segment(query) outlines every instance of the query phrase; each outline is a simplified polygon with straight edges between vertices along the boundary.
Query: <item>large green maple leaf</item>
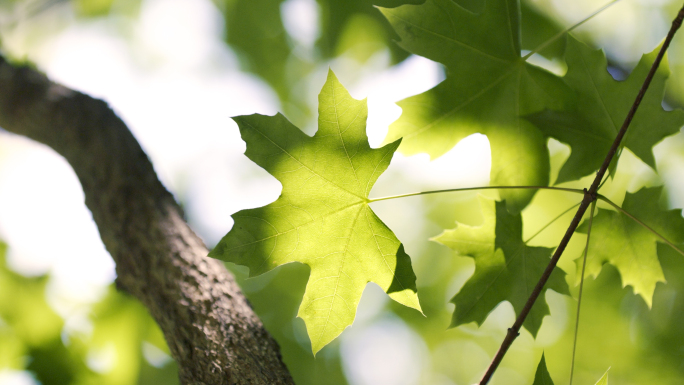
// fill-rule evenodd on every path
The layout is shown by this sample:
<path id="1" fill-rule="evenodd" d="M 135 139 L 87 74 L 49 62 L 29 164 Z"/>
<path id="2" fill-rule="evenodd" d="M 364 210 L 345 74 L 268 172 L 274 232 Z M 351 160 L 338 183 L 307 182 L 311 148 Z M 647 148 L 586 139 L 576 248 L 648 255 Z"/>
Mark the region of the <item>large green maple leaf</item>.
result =
<path id="1" fill-rule="evenodd" d="M 597 170 L 603 161 L 639 91 L 648 72 L 658 52 L 659 48 L 648 54 L 644 55 L 636 67 L 625 81 L 615 81 L 608 72 L 606 58 L 601 50 L 593 50 L 570 35 L 567 42 L 565 58 L 569 69 L 563 80 L 577 93 L 577 103 L 574 109 L 569 111 L 545 111 L 528 117 L 545 135 L 550 136 L 570 145 L 572 149 L 570 157 L 560 170 L 556 184 L 581 178 Z M 661 63 L 622 143 L 647 164 L 655 169 L 655 160 L 651 148 L 665 137 L 677 133 L 684 124 L 684 111 L 678 110 L 667 112 L 661 107 L 664 94 L 665 82 L 670 74 L 666 60 Z"/>
<path id="2" fill-rule="evenodd" d="M 479 326 L 491 311 L 502 301 L 509 301 L 513 306 L 517 314 L 519 314 L 549 262 L 553 248 L 527 246 L 522 239 L 522 215 L 509 213 L 504 204 L 480 195 L 479 199 L 485 223 L 477 227 L 460 224 L 454 229 L 448 230 L 432 239 L 449 247 L 460 255 L 473 257 L 475 261 L 475 271 L 473 275 L 451 301 L 456 305 L 451 324 L 452 327 L 475 321 Z M 545 301 L 537 301 L 525 321 L 524 325 L 526 329 L 536 336 L 545 315 L 549 314 L 549 308 Z M 555 269 L 546 285 L 544 290 L 552 289 L 558 293 L 569 294 L 568 286 L 564 279 L 564 273 L 559 269 Z"/>
<path id="3" fill-rule="evenodd" d="M 657 255 L 656 244 L 660 239 L 647 229 L 622 213 L 609 210 L 600 209 L 593 222 L 586 266 L 586 273 L 596 277 L 600 272 L 604 263 L 608 262 L 615 266 L 620 273 L 623 284 L 633 286 L 635 294 L 641 295 L 647 304 L 651 307 L 653 294 L 657 282 L 666 282 Z M 627 193 L 622 208 L 646 224 L 671 242 L 676 243 L 684 243 L 684 220 L 681 209 L 664 211 L 657 206 L 662 190 L 662 186 L 652 188 L 644 188 L 633 194 Z M 585 221 L 577 230 L 586 234 L 589 222 Z M 582 258 L 577 260 L 578 272 L 581 272 Z"/>
<path id="4" fill-rule="evenodd" d="M 390 142 L 403 137 L 400 151 L 406 154 L 424 152 L 435 158 L 450 150 L 458 141 L 474 133 L 486 134 L 491 146 L 492 158 L 491 183 L 497 185 L 547 185 L 549 175 L 549 161 L 545 138 L 537 128 L 521 117 L 546 109 L 563 110 L 572 94 L 559 77 L 529 63 L 521 57 L 520 8 L 518 0 L 487 0 L 480 13 L 473 13 L 452 0 L 428 0 L 423 4 L 380 9 L 401 37 L 399 45 L 410 52 L 444 64 L 447 70 L 447 79 L 429 91 L 398 102 L 403 111 L 400 119 L 391 125 L 386 141 Z M 500 192 L 511 211 L 516 212 L 525 206 L 534 194 L 533 190 L 509 190 Z"/>
<path id="5" fill-rule="evenodd" d="M 302 262 L 312 269 L 298 316 L 305 321 L 315 354 L 353 322 L 359 300 L 367 283 L 375 282 L 397 302 L 420 311 L 414 275 L 409 257 L 394 234 L 370 209 L 368 195 L 377 178 L 385 171 L 400 141 L 371 150 L 365 131 L 367 112 L 366 102 L 353 99 L 330 71 L 319 98 L 319 129 L 313 137 L 309 137 L 279 114 L 275 116 L 249 115 L 234 118 L 247 145 L 246 155 L 282 182 L 282 194 L 275 202 L 260 208 L 243 210 L 233 215 L 235 223 L 232 229 L 211 252 L 210 256 L 249 267 L 251 276 L 258 275 L 285 263 Z"/>

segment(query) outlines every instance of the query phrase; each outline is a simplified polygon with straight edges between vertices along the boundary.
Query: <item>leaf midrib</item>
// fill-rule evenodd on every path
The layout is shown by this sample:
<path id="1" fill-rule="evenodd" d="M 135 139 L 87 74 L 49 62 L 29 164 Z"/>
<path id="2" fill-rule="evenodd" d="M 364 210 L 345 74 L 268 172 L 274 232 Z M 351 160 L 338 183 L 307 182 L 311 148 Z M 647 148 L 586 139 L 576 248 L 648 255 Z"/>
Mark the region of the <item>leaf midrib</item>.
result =
<path id="1" fill-rule="evenodd" d="M 289 230 L 275 234 L 270 236 L 246 243 L 230 248 L 226 248 L 225 251 L 230 251 L 248 246 L 287 234 L 293 231 L 297 231 L 301 228 L 306 226 L 310 224 L 329 217 L 356 205 L 368 206 L 368 203 L 364 201 L 360 201 L 342 207 L 334 211 L 325 214 L 313 219 L 294 227 Z M 248 215 L 238 215 L 239 213 L 232 215 L 232 218 L 253 218 L 262 219 L 264 218 Z"/>
<path id="2" fill-rule="evenodd" d="M 357 213 L 351 226 L 350 227 L 350 234 L 345 245 L 340 263 L 337 275 L 337 279 L 334 287 L 334 291 L 332 295 L 332 298 L 327 316 L 325 318 L 325 322 L 316 342 L 320 341 L 325 333 L 327 327 L 330 322 L 330 318 L 337 294 L 337 290 L 339 286 L 339 280 L 341 276 L 343 266 L 349 249 L 349 245 L 354 234 L 354 227 L 355 227 L 361 212 L 361 208 Z"/>

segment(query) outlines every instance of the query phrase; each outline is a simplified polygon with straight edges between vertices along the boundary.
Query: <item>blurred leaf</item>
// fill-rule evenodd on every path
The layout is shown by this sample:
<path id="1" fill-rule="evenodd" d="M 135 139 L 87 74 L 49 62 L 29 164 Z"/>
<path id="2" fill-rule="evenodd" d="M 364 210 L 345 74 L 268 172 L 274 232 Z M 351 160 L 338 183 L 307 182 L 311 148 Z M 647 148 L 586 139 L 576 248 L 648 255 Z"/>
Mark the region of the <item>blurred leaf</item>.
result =
<path id="1" fill-rule="evenodd" d="M 227 42 L 240 53 L 245 55 L 247 70 L 258 75 L 271 85 L 283 101 L 289 99 L 288 84 L 286 80 L 284 67 L 291 53 L 291 48 L 288 42 L 288 37 L 281 19 L 281 12 L 280 7 L 283 0 L 235 0 L 226 2 L 224 13 L 227 27 Z"/>
<path id="2" fill-rule="evenodd" d="M 475 261 L 475 271 L 473 275 L 451 301 L 456 306 L 452 320 L 451 327 L 475 321 L 480 326 L 489 314 L 501 301 L 510 301 L 517 315 L 519 314 L 549 262 L 552 248 L 526 246 L 522 239 L 522 219 L 520 215 L 509 214 L 504 204 L 480 195 L 479 199 L 485 221 L 481 226 L 475 227 L 460 224 L 454 230 L 447 230 L 432 239 L 449 247 L 459 255 L 472 257 Z M 535 337 L 539 330 L 544 316 L 549 314 L 549 308 L 545 301 L 539 300 L 534 305 L 524 323 L 524 327 Z M 555 269 L 545 287 L 544 291 L 551 289 L 562 294 L 570 294 L 562 270 Z"/>
<path id="3" fill-rule="evenodd" d="M 345 39 L 345 33 L 361 20 L 366 20 L 369 24 L 373 25 L 372 29 L 357 31 L 358 35 L 363 35 L 362 39 L 381 43 L 391 51 L 393 58 L 393 62 L 399 62 L 407 57 L 408 53 L 391 42 L 397 37 L 389 23 L 373 5 L 388 6 L 396 6 L 408 3 L 419 3 L 424 0 L 347 0 L 343 1 L 333 0 L 318 0 L 321 10 L 321 35 L 317 44 L 323 58 L 329 58 L 344 51 L 343 47 L 349 44 Z"/>
<path id="4" fill-rule="evenodd" d="M 103 16 L 108 15 L 110 11 L 115 0 L 73 0 L 75 10 L 76 10 L 79 15 L 84 16 L 90 17 Z"/>
<path id="5" fill-rule="evenodd" d="M 543 353 L 537 369 L 534 380 L 533 385 L 554 385 L 554 384 L 547 369 L 544 355 Z"/>
<path id="6" fill-rule="evenodd" d="M 614 80 L 608 72 L 605 55 L 599 50 L 595 51 L 569 35 L 566 56 L 568 71 L 563 80 L 577 93 L 577 107 L 570 111 L 546 111 L 534 114 L 527 118 L 548 135 L 570 145 L 572 149 L 570 157 L 561 169 L 556 183 L 578 179 L 595 171 L 600 167 L 627 115 L 660 48 L 644 56 L 627 80 L 619 82 Z M 667 136 L 677 133 L 684 124 L 684 111 L 678 110 L 667 112 L 661 107 L 665 85 L 669 72 L 666 59 L 661 64 L 638 110 L 622 143 L 644 162 L 655 169 L 655 160 L 651 148 Z"/>
<path id="7" fill-rule="evenodd" d="M 300 50 L 288 35 L 282 17 L 282 6 L 286 0 L 222 0 L 224 15 L 227 27 L 227 43 L 240 54 L 244 69 L 261 77 L 277 92 L 287 115 L 304 116 L 310 115 L 305 95 L 295 90 L 301 90 L 299 83 L 319 64 L 341 53 L 349 53 L 350 48 L 353 57 L 363 63 L 372 54 L 384 48 L 389 48 L 395 63 L 409 56 L 406 52 L 392 43 L 396 35 L 386 20 L 374 6 L 372 0 L 318 0 L 320 31 L 314 52 L 304 53 Z M 398 0 L 380 0 L 384 3 L 392 3 Z"/>
<path id="8" fill-rule="evenodd" d="M 93 361 L 97 362 L 97 381 L 101 384 L 121 385 L 134 383 L 138 377 L 142 362 L 142 344 L 149 328 L 153 322 L 141 304 L 132 298 L 115 291 L 111 286 L 109 292 L 105 298 L 93 308 L 93 330 L 89 337 L 84 340 L 87 351 L 86 355 Z"/>
<path id="9" fill-rule="evenodd" d="M 47 277 L 27 278 L 11 271 L 6 266 L 5 258 L 6 248 L 5 243 L 0 243 L 0 317 L 25 344 L 34 347 L 49 343 L 60 334 L 63 325 L 63 321 L 50 307 L 45 300 L 45 287 L 47 283 Z"/>
<path id="10" fill-rule="evenodd" d="M 385 31 L 377 20 L 365 14 L 357 14 L 350 18 L 347 24 L 340 35 L 336 50 L 336 57 L 345 53 L 362 63 L 366 62 L 372 55 L 386 48 L 386 40 Z"/>
<path id="11" fill-rule="evenodd" d="M 599 380 L 595 385 L 608 385 L 608 371 L 606 371 L 604 375 Z"/>
<path id="12" fill-rule="evenodd" d="M 594 218 L 586 268 L 586 272 L 596 277 L 600 272 L 604 263 L 609 262 L 617 268 L 622 278 L 623 285 L 633 285 L 635 295 L 639 294 L 651 308 L 656 282 L 665 282 L 662 270 L 656 251 L 658 237 L 624 214 L 610 210 L 599 209 L 598 215 Z M 684 243 L 684 219 L 681 214 L 681 209 L 664 211 L 657 206 L 663 187 L 644 188 L 633 194 L 627 192 L 622 208 L 674 243 Z M 577 230 L 586 233 L 588 225 L 586 221 Z M 576 260 L 578 271 L 581 271 L 581 258 Z"/>
<path id="13" fill-rule="evenodd" d="M 0 371 L 3 369 L 23 369 L 25 366 L 26 347 L 24 343 L 12 330 L 8 325 L 3 325 L 2 319 L 0 319 Z"/>
<path id="14" fill-rule="evenodd" d="M 398 45 L 410 52 L 444 64 L 447 68 L 447 79 L 431 90 L 398 103 L 403 111 L 399 120 L 391 125 L 385 143 L 404 137 L 400 151 L 408 155 L 423 152 L 427 153 L 433 158 L 441 156 L 462 139 L 474 133 L 487 134 L 492 151 L 491 183 L 495 185 L 547 185 L 549 176 L 549 157 L 546 142 L 539 130 L 520 117 L 546 109 L 563 109 L 571 93 L 560 78 L 521 59 L 520 32 L 520 8 L 517 0 L 488 0 L 480 13 L 473 13 L 450 0 L 429 0 L 420 6 L 408 5 L 392 9 L 381 9 L 402 39 Z M 534 190 L 508 191 L 500 192 L 512 213 L 518 212 L 527 205 L 534 194 Z"/>
<path id="15" fill-rule="evenodd" d="M 43 385 L 58 385 L 71 384 L 75 379 L 79 371 L 87 370 L 84 364 L 77 359 L 72 352 L 67 349 L 61 340 L 59 335 L 55 335 L 53 340 L 32 348 L 29 352 L 30 359 L 26 369 L 34 373 L 36 378 Z"/>
<path id="16" fill-rule="evenodd" d="M 397 238 L 368 206 L 368 195 L 377 178 L 385 171 L 399 142 L 377 149 L 370 149 L 365 130 L 367 111 L 366 101 L 353 100 L 333 73 L 329 71 L 328 79 L 319 96 L 319 129 L 312 139 L 279 114 L 274 117 L 257 115 L 235 117 L 247 146 L 246 155 L 282 182 L 283 192 L 277 201 L 262 208 L 243 210 L 233 215 L 235 222 L 233 228 L 211 252 L 210 256 L 250 267 L 250 275 L 258 275 L 289 262 L 301 262 L 311 267 L 311 276 L 298 314 L 306 323 L 314 354 L 331 341 L 353 322 L 360 297 L 367 283 L 375 282 L 396 301 L 420 311 L 410 259 Z"/>

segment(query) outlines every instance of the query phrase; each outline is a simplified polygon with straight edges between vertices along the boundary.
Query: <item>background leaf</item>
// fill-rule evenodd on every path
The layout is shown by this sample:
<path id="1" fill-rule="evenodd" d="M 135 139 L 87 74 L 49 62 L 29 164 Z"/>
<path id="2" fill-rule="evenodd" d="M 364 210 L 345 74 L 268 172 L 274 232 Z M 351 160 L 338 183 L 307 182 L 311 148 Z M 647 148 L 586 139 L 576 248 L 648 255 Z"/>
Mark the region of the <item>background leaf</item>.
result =
<path id="1" fill-rule="evenodd" d="M 472 257 L 475 261 L 475 272 L 451 301 L 456 305 L 451 325 L 452 327 L 475 321 L 478 325 L 482 324 L 489 313 L 502 301 L 510 301 L 517 315 L 521 311 L 550 259 L 552 248 L 526 246 L 522 239 L 522 216 L 509 214 L 504 203 L 480 196 L 479 199 L 484 221 L 483 225 L 475 227 L 459 224 L 457 228 L 447 231 L 432 239 L 449 247 L 459 255 Z M 524 323 L 524 327 L 535 337 L 539 330 L 544 316 L 549 314 L 549 309 L 545 301 L 540 299 L 536 302 Z M 562 294 L 570 294 L 562 270 L 555 269 L 544 290 L 551 289 Z"/>
<path id="2" fill-rule="evenodd" d="M 546 366 L 545 357 L 543 353 L 536 371 L 533 385 L 554 385 Z"/>
<path id="3" fill-rule="evenodd" d="M 593 50 L 570 35 L 565 56 L 569 70 L 563 80 L 577 93 L 577 105 L 573 111 L 546 111 L 531 115 L 527 118 L 541 129 L 544 134 L 570 145 L 572 149 L 570 156 L 559 172 L 557 183 L 578 179 L 593 172 L 599 168 L 615 138 L 657 54 L 659 48 L 644 56 L 626 81 L 615 81 L 608 72 L 606 57 L 600 50 Z M 684 124 L 684 111 L 678 110 L 667 112 L 661 107 L 665 85 L 669 72 L 666 59 L 657 71 L 652 83 L 641 104 L 622 143 L 644 162 L 655 169 L 655 161 L 652 148 L 665 137 L 677 133 Z"/>
<path id="4" fill-rule="evenodd" d="M 657 282 L 666 282 L 656 252 L 656 244 L 659 238 L 624 214 L 610 210 L 600 209 L 594 220 L 587 261 L 586 273 L 597 277 L 604 263 L 609 262 L 617 268 L 622 278 L 623 285 L 633 285 L 635 295 L 639 294 L 650 307 Z M 662 190 L 661 186 L 652 188 L 644 188 L 633 194 L 627 193 L 622 208 L 651 227 L 673 243 L 684 243 L 684 219 L 681 214 L 681 209 L 664 211 L 659 207 L 658 203 Z M 577 231 L 586 232 L 588 225 L 586 221 Z M 579 258 L 576 262 L 579 270 L 581 262 Z"/>
<path id="5" fill-rule="evenodd" d="M 462 139 L 474 133 L 487 134 L 492 153 L 491 183 L 495 185 L 547 185 L 549 175 L 549 162 L 545 139 L 536 128 L 520 117 L 547 109 L 562 109 L 568 101 L 569 89 L 558 77 L 521 59 L 520 5 L 514 0 L 491 0 L 484 3 L 481 13 L 474 13 L 450 0 L 429 0 L 420 6 L 408 5 L 392 9 L 381 9 L 401 38 L 399 45 L 410 52 L 445 64 L 447 71 L 447 79 L 431 90 L 398 102 L 403 111 L 400 119 L 391 125 L 386 143 L 404 137 L 400 151 L 408 155 L 424 152 L 435 158 L 448 151 Z M 525 207 L 534 194 L 533 190 L 501 191 L 511 211 L 515 213 Z"/>
<path id="6" fill-rule="evenodd" d="M 606 372 L 599 380 L 595 385 L 608 385 L 608 371 L 606 371 Z"/>

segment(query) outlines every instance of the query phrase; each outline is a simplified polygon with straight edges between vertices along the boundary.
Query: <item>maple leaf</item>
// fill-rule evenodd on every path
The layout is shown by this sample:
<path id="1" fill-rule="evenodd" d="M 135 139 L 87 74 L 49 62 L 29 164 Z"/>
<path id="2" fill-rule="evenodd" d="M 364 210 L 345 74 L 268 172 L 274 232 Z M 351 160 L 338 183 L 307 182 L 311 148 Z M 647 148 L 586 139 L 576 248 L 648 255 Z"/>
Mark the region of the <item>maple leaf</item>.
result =
<path id="1" fill-rule="evenodd" d="M 553 248 L 527 246 L 522 239 L 522 217 L 518 214 L 511 214 L 506 210 L 504 202 L 498 202 L 483 196 L 479 196 L 484 222 L 481 226 L 475 227 L 460 224 L 454 229 L 446 231 L 432 239 L 449 247 L 460 255 L 473 257 L 475 261 L 475 271 L 473 275 L 451 301 L 456 305 L 451 324 L 452 327 L 474 321 L 480 326 L 491 311 L 501 302 L 507 300 L 512 304 L 517 314 L 519 314 L 549 262 Z M 541 326 L 543 317 L 549 313 L 548 305 L 543 301 L 536 301 L 523 326 L 535 336 Z M 562 270 L 555 269 L 544 289 L 551 289 L 562 294 L 570 294 Z"/>
<path id="2" fill-rule="evenodd" d="M 606 58 L 601 50 L 593 50 L 570 35 L 567 42 L 565 58 L 569 69 L 563 80 L 577 93 L 577 103 L 574 109 L 569 111 L 545 111 L 526 117 L 532 122 L 545 134 L 570 145 L 572 150 L 569 158 L 560 170 L 556 184 L 581 178 L 597 170 L 602 163 L 639 91 L 648 72 L 660 48 L 644 56 L 626 81 L 615 81 L 608 72 Z M 643 161 L 655 170 L 655 160 L 651 148 L 665 137 L 677 133 L 684 124 L 684 111 L 678 110 L 667 112 L 661 106 L 664 93 L 665 83 L 669 75 L 667 60 L 664 60 L 659 67 L 622 143 Z"/>
<path id="3" fill-rule="evenodd" d="M 243 210 L 233 215 L 235 223 L 232 229 L 218 244 L 209 256 L 249 267 L 251 276 L 258 275 L 285 263 L 300 262 L 312 268 L 298 316 L 305 320 L 314 354 L 331 341 L 353 322 L 359 300 L 367 283 L 375 282 L 397 302 L 420 311 L 414 275 L 409 257 L 394 234 L 370 209 L 368 195 L 377 179 L 386 169 L 399 144 L 399 140 L 378 149 L 370 149 L 365 130 L 367 111 L 366 101 L 353 100 L 331 71 L 319 97 L 319 129 L 313 137 L 309 137 L 279 114 L 275 116 L 250 115 L 232 118 L 238 123 L 242 137 L 247 144 L 246 155 L 282 182 L 282 194 L 275 202 L 260 208 Z"/>
<path id="4" fill-rule="evenodd" d="M 543 353 L 537 369 L 534 380 L 533 385 L 554 385 L 549 373 L 545 361 L 545 357 Z"/>
<path id="5" fill-rule="evenodd" d="M 586 273 L 597 277 L 604 263 L 609 262 L 619 270 L 624 286 L 629 285 L 633 286 L 635 294 L 641 295 L 650 308 L 653 294 L 657 282 L 666 282 L 657 256 L 656 243 L 660 239 L 647 229 L 622 213 L 600 208 L 593 221 L 586 265 Z M 627 193 L 623 203 L 622 208 L 646 224 L 671 242 L 678 243 L 684 242 L 684 219 L 681 214 L 682 209 L 663 211 L 657 206 L 662 190 L 662 186 L 652 188 L 644 188 L 633 194 Z M 586 234 L 589 221 L 585 221 L 577 230 Z M 580 273 L 582 261 L 580 257 L 576 262 Z"/>
<path id="6" fill-rule="evenodd" d="M 546 140 L 538 129 L 521 117 L 547 109 L 563 110 L 572 93 L 560 78 L 527 62 L 521 55 L 520 42 L 520 7 L 517 0 L 487 0 L 481 13 L 474 13 L 450 0 L 428 0 L 423 4 L 380 9 L 401 37 L 400 46 L 410 52 L 444 64 L 447 70 L 447 79 L 429 91 L 406 99 L 397 104 L 403 109 L 400 119 L 391 125 L 385 142 L 390 142 L 403 137 L 400 151 L 408 155 L 426 151 L 433 158 L 440 156 L 449 150 L 460 140 L 474 133 L 486 134 L 489 140 L 492 154 L 491 183 L 497 185 L 548 185 L 549 161 Z M 507 190 L 500 193 L 512 212 L 517 212 L 528 204 L 534 190 Z"/>

